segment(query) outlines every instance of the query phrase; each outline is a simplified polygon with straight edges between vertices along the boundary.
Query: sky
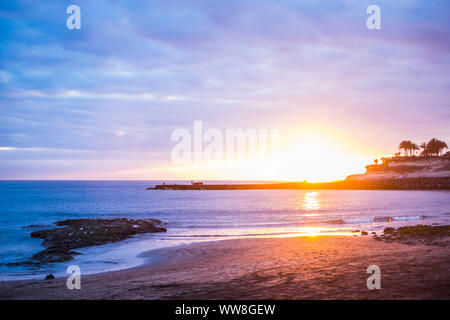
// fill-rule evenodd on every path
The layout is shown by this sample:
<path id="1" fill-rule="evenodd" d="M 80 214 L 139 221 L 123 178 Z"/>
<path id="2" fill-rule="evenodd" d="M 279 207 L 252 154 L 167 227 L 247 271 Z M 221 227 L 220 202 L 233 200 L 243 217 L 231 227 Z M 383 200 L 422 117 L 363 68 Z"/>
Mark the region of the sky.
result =
<path id="1" fill-rule="evenodd" d="M 127 180 L 144 179 L 256 179 L 321 181 L 344 178 L 351 173 L 361 172 L 374 158 L 395 153 L 401 140 L 408 139 L 419 144 L 434 137 L 450 142 L 450 2 L 429 0 L 332 0 L 328 1 L 300 0 L 157 0 L 150 1 L 88 0 L 47 0 L 43 1 L 1 1 L 0 7 L 0 179 L 62 179 Z M 279 129 L 279 149 L 276 169 L 248 162 L 188 164 L 179 165 L 173 162 L 172 151 L 177 142 L 170 139 L 175 129 L 184 128 L 193 133 L 194 121 L 201 121 L 204 129 L 213 128 L 225 134 L 227 129 Z M 369 30 L 366 25 L 368 5 L 379 5 L 381 12 L 381 30 Z M 66 8 L 73 3 L 81 8 L 81 29 L 68 30 Z"/>

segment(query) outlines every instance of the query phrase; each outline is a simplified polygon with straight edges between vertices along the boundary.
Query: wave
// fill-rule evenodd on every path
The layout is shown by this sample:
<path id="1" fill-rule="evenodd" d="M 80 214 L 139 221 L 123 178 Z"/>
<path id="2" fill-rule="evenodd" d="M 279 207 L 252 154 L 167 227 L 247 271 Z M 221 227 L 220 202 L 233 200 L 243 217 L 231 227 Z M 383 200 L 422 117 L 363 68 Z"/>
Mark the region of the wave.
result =
<path id="1" fill-rule="evenodd" d="M 374 222 L 374 219 L 376 218 L 355 218 L 353 219 L 345 219 L 344 222 L 347 223 L 351 223 L 349 224 L 356 223 L 367 223 Z"/>
<path id="2" fill-rule="evenodd" d="M 226 225 L 214 224 L 178 226 L 174 228 L 181 229 L 224 229 L 247 228 L 256 228 L 267 227 L 271 228 L 284 227 L 300 226 L 323 225 L 330 225 L 353 224 L 386 222 L 405 221 L 413 221 L 426 219 L 432 216 L 421 215 L 416 216 L 390 216 L 372 217 L 350 218 L 326 220 L 303 221 L 291 222 L 287 221 L 279 222 L 264 222 L 249 224 L 241 224 L 237 223 L 230 225 Z"/>
<path id="3" fill-rule="evenodd" d="M 169 240 L 180 239 L 203 238 L 215 238 L 219 239 L 224 238 L 232 238 L 255 237 L 279 236 L 288 235 L 295 235 L 308 234 L 308 231 L 304 231 L 299 230 L 299 231 L 276 232 L 256 233 L 231 234 L 203 234 L 189 235 L 191 234 L 183 235 L 173 235 L 169 236 L 165 235 L 165 236 L 159 238 L 159 240 Z M 348 232 L 348 230 L 334 230 L 334 232 Z M 322 233 L 320 230 L 318 233 Z"/>
<path id="4" fill-rule="evenodd" d="M 388 216 L 378 217 L 371 217 L 355 218 L 341 219 L 327 220 L 315 221 L 301 222 L 295 224 L 297 225 L 306 225 L 329 224 L 335 225 L 346 224 L 354 224 L 367 223 L 382 222 L 405 221 L 409 221 L 422 220 L 430 217 L 429 216 L 421 215 L 419 216 L 396 216 L 392 217 Z"/>
<path id="5" fill-rule="evenodd" d="M 388 217 L 380 217 L 366 218 L 346 219 L 342 220 L 344 224 L 345 223 L 361 223 L 382 222 L 403 221 L 409 221 L 422 220 L 430 217 L 423 215 L 420 216 L 408 216 Z M 336 223 L 333 221 L 340 221 L 338 220 L 332 220 L 331 224 Z"/>
<path id="6" fill-rule="evenodd" d="M 396 221 L 408 221 L 421 220 L 426 218 L 426 216 L 415 216 L 407 217 L 409 216 L 405 216 L 403 217 L 394 217 L 393 220 Z"/>

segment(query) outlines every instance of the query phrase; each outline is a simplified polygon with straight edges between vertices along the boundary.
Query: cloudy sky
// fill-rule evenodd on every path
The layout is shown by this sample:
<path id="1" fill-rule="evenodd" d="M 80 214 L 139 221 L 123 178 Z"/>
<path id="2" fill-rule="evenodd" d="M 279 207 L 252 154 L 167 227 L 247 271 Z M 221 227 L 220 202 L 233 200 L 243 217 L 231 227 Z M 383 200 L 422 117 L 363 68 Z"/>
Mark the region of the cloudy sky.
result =
<path id="1" fill-rule="evenodd" d="M 450 142 L 450 1 L 418 0 L 333 0 L 327 1 L 305 0 L 95 0 L 64 0 L 25 1 L 1 1 L 0 7 L 0 179 L 245 179 L 268 178 L 293 179 L 312 178 L 307 163 L 327 163 L 340 151 L 341 165 L 334 172 L 344 175 L 363 168 L 368 159 L 394 153 L 401 139 L 409 139 L 419 143 L 434 137 Z M 256 171 L 177 167 L 171 159 L 171 133 L 178 128 L 193 129 L 194 120 L 202 120 L 204 127 L 222 130 L 233 128 L 280 129 L 281 155 L 297 155 L 298 159 L 285 168 L 303 167 L 294 174 L 264 175 Z M 66 7 L 76 3 L 81 9 L 81 30 L 67 30 Z M 368 30 L 366 9 L 371 3 L 381 7 L 381 30 Z M 319 145 L 320 152 L 312 152 L 304 147 L 313 144 Z"/>

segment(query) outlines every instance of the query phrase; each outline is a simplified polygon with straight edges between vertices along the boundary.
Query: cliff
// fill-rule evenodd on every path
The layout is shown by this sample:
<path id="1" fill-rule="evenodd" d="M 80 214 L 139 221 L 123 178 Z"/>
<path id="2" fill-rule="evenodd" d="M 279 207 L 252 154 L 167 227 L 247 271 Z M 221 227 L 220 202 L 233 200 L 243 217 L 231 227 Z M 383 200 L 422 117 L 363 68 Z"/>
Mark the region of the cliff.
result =
<path id="1" fill-rule="evenodd" d="M 450 157 L 446 156 L 442 156 L 440 157 L 400 157 L 384 158 L 382 164 L 374 164 L 366 166 L 366 173 L 347 177 L 347 180 L 379 180 L 407 178 L 441 178 L 450 177 Z"/>

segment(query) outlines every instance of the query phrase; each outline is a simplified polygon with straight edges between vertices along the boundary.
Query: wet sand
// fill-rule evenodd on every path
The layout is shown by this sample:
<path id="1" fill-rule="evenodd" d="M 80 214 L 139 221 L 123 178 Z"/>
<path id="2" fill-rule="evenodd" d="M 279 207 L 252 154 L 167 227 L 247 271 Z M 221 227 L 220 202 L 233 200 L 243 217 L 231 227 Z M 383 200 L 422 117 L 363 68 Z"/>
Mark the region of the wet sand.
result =
<path id="1" fill-rule="evenodd" d="M 410 245 L 377 241 L 367 236 L 317 236 L 311 237 L 248 239 L 218 241 L 147 252 L 151 256 L 160 258 L 160 263 L 132 269 L 93 275 L 81 276 L 81 290 L 67 290 L 65 279 L 4 282 L 0 283 L 0 299 L 450 299 L 450 246 Z M 365 272 L 369 265 L 378 265 L 381 269 L 381 290 L 369 290 L 365 283 L 370 275 Z"/>

